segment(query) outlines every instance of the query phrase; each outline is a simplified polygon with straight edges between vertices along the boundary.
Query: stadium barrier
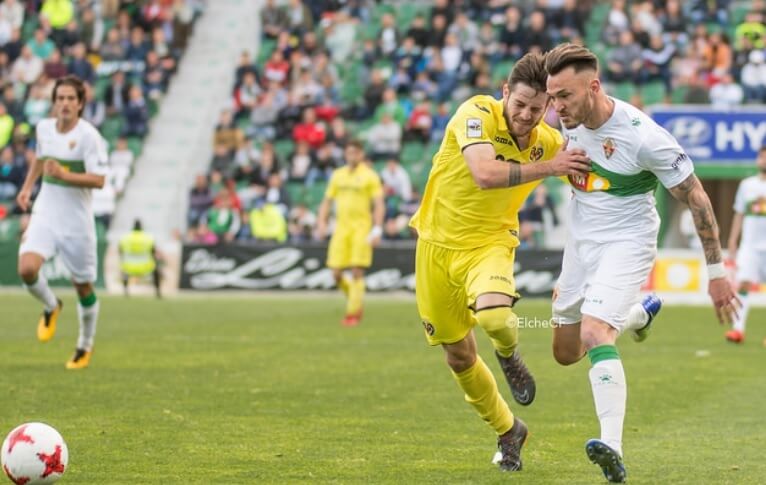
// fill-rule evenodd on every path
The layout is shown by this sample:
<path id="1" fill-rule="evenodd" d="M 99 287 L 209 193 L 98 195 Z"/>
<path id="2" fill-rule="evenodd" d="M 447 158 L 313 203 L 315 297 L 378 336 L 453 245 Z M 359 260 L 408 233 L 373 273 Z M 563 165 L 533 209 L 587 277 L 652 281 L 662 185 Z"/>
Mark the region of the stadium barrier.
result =
<path id="1" fill-rule="evenodd" d="M 21 287 L 22 283 L 17 271 L 19 244 L 17 240 L 0 240 L 0 286 L 14 286 Z M 43 273 L 52 286 L 71 286 L 70 279 L 71 275 L 57 255 L 45 262 L 42 269 Z M 107 242 L 101 237 L 97 243 L 97 262 L 98 266 L 96 286 L 100 288 L 104 288 L 104 257 L 106 250 Z"/>
<path id="2" fill-rule="evenodd" d="M 259 290 L 326 290 L 334 287 L 331 270 L 324 267 L 327 245 L 308 243 L 292 246 L 231 244 L 216 246 L 184 245 L 182 255 L 180 285 L 182 289 L 204 290 L 246 289 Z M 375 249 L 373 264 L 366 274 L 367 289 L 371 291 L 414 290 L 415 282 L 414 272 L 415 244 L 411 241 L 386 244 Z M 559 273 L 562 260 L 562 251 L 521 251 L 516 252 L 516 282 L 519 293 L 527 297 L 549 297 Z"/>

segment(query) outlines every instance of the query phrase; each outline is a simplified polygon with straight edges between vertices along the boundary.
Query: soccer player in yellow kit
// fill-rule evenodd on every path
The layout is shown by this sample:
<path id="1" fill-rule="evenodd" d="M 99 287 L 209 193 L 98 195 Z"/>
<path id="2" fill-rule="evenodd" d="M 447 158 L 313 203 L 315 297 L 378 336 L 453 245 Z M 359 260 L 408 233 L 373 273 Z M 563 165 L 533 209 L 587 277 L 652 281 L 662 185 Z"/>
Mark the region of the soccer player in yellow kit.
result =
<path id="1" fill-rule="evenodd" d="M 521 448 L 527 436 L 527 426 L 514 416 L 499 392 L 493 374 L 477 353 L 473 328 L 477 323 L 489 336 L 514 398 L 522 405 L 531 404 L 535 394 L 534 380 L 517 352 L 517 319 L 511 308 L 518 299 L 513 276 L 514 254 L 518 244 L 518 212 L 525 200 L 543 177 L 586 173 L 589 165 L 585 152 L 561 150 L 562 138 L 558 132 L 541 121 L 549 105 L 543 56 L 529 53 L 517 62 L 504 87 L 501 101 L 489 96 L 475 96 L 464 102 L 449 122 L 440 148 L 433 160 L 433 165 L 420 207 L 410 224 L 419 234 L 416 252 L 416 300 L 428 343 L 444 347 L 447 362 L 467 401 L 498 434 L 498 450 L 493 461 L 504 471 L 521 470 Z"/>
<path id="2" fill-rule="evenodd" d="M 365 163 L 363 145 L 357 139 L 347 143 L 345 154 L 347 165 L 334 171 L 332 175 L 318 213 L 317 238 L 323 240 L 325 236 L 331 201 L 335 201 L 336 224 L 329 244 L 326 265 L 332 269 L 337 286 L 343 291 L 347 298 L 346 314 L 341 323 L 347 326 L 355 326 L 361 321 L 365 289 L 364 272 L 372 263 L 372 248 L 380 241 L 385 210 L 382 187 L 379 176 L 370 166 Z M 352 279 L 348 279 L 343 275 L 346 269 L 351 269 Z"/>

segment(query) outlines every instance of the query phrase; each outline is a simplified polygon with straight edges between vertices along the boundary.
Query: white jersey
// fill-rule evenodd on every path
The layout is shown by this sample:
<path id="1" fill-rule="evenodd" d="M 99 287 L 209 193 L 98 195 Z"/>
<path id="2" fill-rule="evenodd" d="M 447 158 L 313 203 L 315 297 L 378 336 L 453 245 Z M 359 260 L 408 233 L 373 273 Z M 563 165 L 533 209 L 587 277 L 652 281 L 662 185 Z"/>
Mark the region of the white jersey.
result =
<path id="1" fill-rule="evenodd" d="M 36 127 L 37 140 L 36 153 L 38 160 L 54 159 L 66 170 L 77 173 L 91 173 L 106 175 L 108 168 L 108 159 L 105 141 L 94 127 L 87 121 L 80 119 L 73 129 L 63 135 L 57 131 L 55 118 L 40 120 Z M 33 218 L 48 225 L 60 235 L 95 235 L 94 215 L 92 211 L 92 197 L 90 188 L 72 186 L 58 179 L 44 175 L 41 190 L 33 206 Z"/>
<path id="2" fill-rule="evenodd" d="M 738 213 L 744 215 L 741 239 L 741 246 L 759 250 L 766 250 L 766 179 L 759 176 L 753 176 L 742 180 L 737 191 L 734 204 L 734 210 Z"/>
<path id="3" fill-rule="evenodd" d="M 612 116 L 599 128 L 592 130 L 582 125 L 570 130 L 564 129 L 563 133 L 568 142 L 568 149 L 579 148 L 586 152 L 592 163 L 592 171 L 586 176 L 570 176 L 569 180 L 573 187 L 573 197 L 569 227 L 571 237 L 578 241 L 610 242 L 615 241 L 635 241 L 655 246 L 660 222 L 655 207 L 654 193 L 658 180 L 667 188 L 672 188 L 682 182 L 693 173 L 693 163 L 673 137 L 643 112 L 625 102 L 612 98 L 615 104 Z"/>

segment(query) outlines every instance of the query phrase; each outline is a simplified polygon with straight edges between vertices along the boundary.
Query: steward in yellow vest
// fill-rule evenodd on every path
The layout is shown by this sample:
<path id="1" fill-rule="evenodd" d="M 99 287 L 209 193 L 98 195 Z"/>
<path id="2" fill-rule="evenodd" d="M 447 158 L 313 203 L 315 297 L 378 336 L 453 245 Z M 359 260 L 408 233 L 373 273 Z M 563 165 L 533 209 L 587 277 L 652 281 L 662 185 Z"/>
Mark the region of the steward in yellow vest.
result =
<path id="1" fill-rule="evenodd" d="M 158 261 L 158 252 L 156 251 L 154 238 L 142 230 L 142 226 L 140 220 L 136 220 L 132 231 L 122 236 L 119 243 L 120 259 L 120 265 L 125 295 L 128 296 L 128 286 L 131 278 L 142 278 L 152 274 L 157 297 L 161 298 L 160 289 L 160 275 Z"/>

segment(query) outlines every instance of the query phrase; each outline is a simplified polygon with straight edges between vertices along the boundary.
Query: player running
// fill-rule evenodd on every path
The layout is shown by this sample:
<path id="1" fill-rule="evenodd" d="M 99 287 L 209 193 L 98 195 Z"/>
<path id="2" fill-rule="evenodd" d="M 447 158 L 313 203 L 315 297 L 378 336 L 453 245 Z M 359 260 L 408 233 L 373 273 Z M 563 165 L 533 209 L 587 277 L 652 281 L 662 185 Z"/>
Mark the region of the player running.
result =
<path id="1" fill-rule="evenodd" d="M 42 188 L 34 203 L 31 219 L 20 246 L 18 271 L 28 291 L 44 304 L 44 310 L 37 327 L 38 340 L 45 342 L 53 338 L 63 304 L 54 294 L 40 269 L 43 263 L 57 253 L 70 273 L 78 296 L 79 335 L 74 355 L 66 364 L 66 369 L 81 369 L 87 367 L 91 358 L 98 317 L 99 307 L 93 285 L 97 276 L 97 262 L 95 222 L 91 206 L 91 189 L 103 187 L 108 161 L 105 142 L 93 126 L 81 118 L 85 95 L 84 84 L 77 77 L 67 76 L 56 81 L 52 95 L 55 118 L 41 120 L 36 127 L 36 161 L 32 164 L 17 198 L 18 205 L 23 211 L 29 210 L 32 190 L 39 176 L 43 177 Z"/>
<path id="2" fill-rule="evenodd" d="M 644 113 L 630 105 L 606 95 L 598 78 L 598 61 L 593 53 L 581 46 L 563 44 L 547 53 L 545 65 L 548 75 L 547 87 L 570 147 L 584 150 L 591 161 L 592 172 L 569 177 L 574 189 L 569 220 L 569 234 L 553 308 L 553 320 L 558 324 L 553 333 L 553 354 L 561 365 L 575 364 L 587 354 L 592 366 L 589 374 L 596 410 L 601 426 L 601 438 L 587 441 L 586 452 L 591 461 L 600 465 L 608 481 L 623 482 L 626 476 L 622 455 L 622 431 L 626 405 L 626 380 L 615 342 L 622 330 L 634 332 L 638 340 L 645 338 L 653 316 L 660 308 L 660 301 L 652 298 L 643 307 L 637 304 L 640 290 L 654 264 L 659 224 L 653 194 L 659 181 L 678 199 L 690 207 L 705 252 L 710 280 L 709 291 L 720 321 L 728 321 L 736 313 L 738 299 L 723 270 L 718 228 L 708 196 L 693 171 L 693 164 L 674 138 Z"/>
<path id="3" fill-rule="evenodd" d="M 516 350 L 518 339 L 517 318 L 511 309 L 518 298 L 513 276 L 515 249 L 518 245 L 518 212 L 527 197 L 544 176 L 585 174 L 589 166 L 583 150 L 558 152 L 563 140 L 558 132 L 541 121 L 549 104 L 542 56 L 528 54 L 517 63 L 504 86 L 501 101 L 489 96 L 475 96 L 464 102 L 449 122 L 441 145 L 435 156 L 420 208 L 412 218 L 411 225 L 419 234 L 416 252 L 416 300 L 428 344 L 443 346 L 449 366 L 467 401 L 498 434 L 498 451 L 493 461 L 504 471 L 521 470 L 521 449 L 527 436 L 527 426 L 513 414 L 499 392 L 492 373 L 478 354 L 473 328 L 477 324 L 487 333 L 495 349 L 496 355 L 516 401 L 523 405 L 531 404 L 535 396 L 535 382 Z"/>
<path id="4" fill-rule="evenodd" d="M 382 227 L 385 211 L 382 186 L 379 177 L 364 161 L 364 152 L 362 142 L 354 139 L 347 144 L 345 151 L 346 166 L 338 169 L 333 172 L 324 197 L 318 211 L 317 238 L 322 241 L 326 235 L 331 201 L 335 200 L 335 228 L 329 244 L 326 266 L 331 268 L 337 285 L 347 297 L 346 315 L 341 322 L 346 326 L 355 326 L 360 322 L 363 311 L 363 299 L 365 291 L 364 272 L 372 263 L 372 248 L 379 243 L 382 233 Z M 348 279 L 344 274 L 347 269 L 351 269 L 352 279 Z"/>
<path id="5" fill-rule="evenodd" d="M 754 284 L 766 282 L 766 145 L 760 149 L 756 163 L 760 174 L 742 180 L 736 194 L 734 206 L 735 214 L 728 243 L 730 259 L 736 261 L 737 271 L 737 280 L 739 284 L 739 295 L 742 302 L 742 308 L 733 324 L 733 328 L 726 333 L 726 339 L 732 342 L 739 343 L 743 342 L 745 334 L 745 326 L 748 309 L 748 294 L 750 289 Z"/>

